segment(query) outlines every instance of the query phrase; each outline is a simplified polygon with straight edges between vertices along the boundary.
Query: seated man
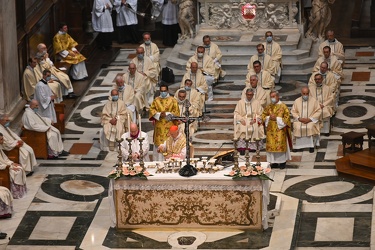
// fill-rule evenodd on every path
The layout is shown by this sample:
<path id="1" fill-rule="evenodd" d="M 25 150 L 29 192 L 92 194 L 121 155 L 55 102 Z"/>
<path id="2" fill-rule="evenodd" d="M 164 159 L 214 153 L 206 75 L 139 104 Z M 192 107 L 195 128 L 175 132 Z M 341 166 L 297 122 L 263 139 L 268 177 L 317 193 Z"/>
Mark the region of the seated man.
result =
<path id="1" fill-rule="evenodd" d="M 309 96 L 309 88 L 306 86 L 301 88 L 301 97 L 296 99 L 291 110 L 291 113 L 293 117 L 293 131 L 294 141 L 293 148 L 296 150 L 305 148 L 309 148 L 309 152 L 312 153 L 314 152 L 314 147 L 320 145 L 320 119 L 322 111 L 318 101 L 314 98 Z"/>
<path id="2" fill-rule="evenodd" d="M 69 152 L 65 151 L 63 147 L 63 143 L 60 132 L 58 129 L 53 126 L 51 121 L 49 118 L 43 117 L 38 114 L 38 110 L 39 106 L 38 101 L 34 99 L 30 103 L 30 107 L 26 108 L 24 113 L 22 117 L 22 122 L 25 128 L 25 129 L 33 131 L 42 132 L 47 132 L 48 148 L 48 159 L 56 159 L 60 156 L 68 156 Z"/>
<path id="3" fill-rule="evenodd" d="M 132 156 L 133 161 L 140 161 L 140 143 L 138 139 L 139 138 L 145 138 L 142 142 L 143 156 L 143 160 L 146 162 L 150 161 L 148 153 L 149 151 L 149 142 L 147 133 L 140 131 L 136 123 L 131 123 L 130 126 L 130 132 L 127 132 L 122 135 L 123 140 L 121 143 L 121 147 L 122 157 L 123 162 L 127 162 L 128 161 L 129 153 L 129 144 L 127 140 L 126 139 L 130 137 L 131 138 L 132 138 L 131 146 Z"/>
<path id="4" fill-rule="evenodd" d="M 268 54 L 272 59 L 275 69 L 275 82 L 278 83 L 280 79 L 281 74 L 282 60 L 282 50 L 280 46 L 277 42 L 274 41 L 272 32 L 268 30 L 265 34 L 266 42 L 263 43 L 263 44 L 265 48 L 265 54 Z"/>
<path id="5" fill-rule="evenodd" d="M 165 161 L 171 158 L 185 159 L 186 157 L 186 138 L 184 134 L 179 130 L 178 126 L 174 125 L 170 127 L 167 139 L 166 140 L 163 144 L 159 145 L 158 149 L 157 149 L 159 153 L 163 153 Z"/>
<path id="6" fill-rule="evenodd" d="M 190 88 L 191 84 L 191 81 L 187 80 L 187 84 L 185 88 L 186 89 L 180 89 L 176 91 L 175 97 L 178 103 L 180 112 L 180 117 L 186 117 L 186 112 L 187 108 L 186 105 L 190 105 L 188 109 L 189 111 L 189 117 L 197 117 L 200 115 L 201 111 L 199 104 L 200 102 L 200 94 L 195 90 Z M 196 132 L 198 127 L 198 123 L 197 120 L 189 124 L 189 133 L 191 137 L 195 132 Z M 180 131 L 185 131 L 185 125 L 186 124 L 181 121 L 179 121 L 179 127 Z"/>
<path id="7" fill-rule="evenodd" d="M 32 58 L 29 58 L 28 65 L 25 69 L 24 71 L 22 80 L 24 89 L 25 99 L 28 101 L 32 101 L 30 100 L 34 99 L 35 87 L 39 80 L 42 79 L 42 71 L 40 71 L 39 67 L 36 67 L 37 63 L 36 59 Z M 63 99 L 62 98 L 62 92 L 61 87 L 59 82 L 51 79 L 52 80 L 48 81 L 48 85 L 52 91 L 56 96 L 56 103 L 60 103 Z"/>
<path id="8" fill-rule="evenodd" d="M 0 187 L 0 219 L 10 218 L 12 217 L 13 209 L 13 198 L 11 193 L 10 190 L 5 187 L 1 186 Z M 5 233 L 0 233 L 0 239 L 5 239 L 6 235 Z"/>
<path id="9" fill-rule="evenodd" d="M 68 28 L 66 23 L 61 23 L 59 26 L 59 30 L 57 34 L 53 37 L 53 45 L 55 54 L 60 56 L 64 61 L 72 65 L 70 72 L 72 79 L 77 80 L 85 80 L 88 76 L 85 63 L 86 58 L 75 48 L 78 44 L 68 33 L 67 35 Z"/>
<path id="10" fill-rule="evenodd" d="M 330 70 L 329 72 L 328 63 L 323 61 L 320 65 L 320 70 L 312 73 L 312 74 L 309 80 L 308 85 L 314 85 L 315 83 L 315 75 L 320 74 L 323 78 L 323 83 L 331 88 L 332 92 L 336 94 L 338 94 L 340 85 L 335 76 Z"/>
<path id="11" fill-rule="evenodd" d="M 331 49 L 331 54 L 336 56 L 341 62 L 342 63 L 344 62 L 345 58 L 344 48 L 342 43 L 338 41 L 335 37 L 334 31 L 330 30 L 329 29 L 326 33 L 327 40 L 326 40 L 319 45 L 319 51 L 318 49 L 319 56 L 323 56 L 323 49 L 325 46 L 329 46 Z"/>
<path id="12" fill-rule="evenodd" d="M 251 57 L 247 67 L 249 73 L 253 74 L 257 72 L 255 71 L 254 66 L 254 62 L 258 61 L 261 63 L 263 70 L 267 71 L 273 76 L 276 74 L 274 64 L 271 57 L 267 54 L 263 53 L 265 49 L 263 44 L 258 44 L 256 48 L 258 53 L 254 55 Z"/>
<path id="13" fill-rule="evenodd" d="M 341 62 L 339 61 L 335 55 L 331 55 L 331 49 L 329 46 L 325 46 L 323 49 L 323 56 L 319 57 L 316 62 L 313 69 L 313 72 L 317 72 L 320 71 L 320 67 L 322 62 L 326 62 L 328 65 L 328 70 L 334 74 L 337 80 L 337 81 L 341 83 L 341 79 L 343 78 L 343 71 Z"/>
<path id="14" fill-rule="evenodd" d="M 266 93 L 267 97 L 266 101 L 266 105 L 270 104 L 270 96 L 269 98 L 270 93 L 275 87 L 275 81 L 274 83 L 275 78 L 267 71 L 262 69 L 262 65 L 260 61 L 255 61 L 253 64 L 253 68 L 255 72 L 256 73 L 248 72 L 245 82 L 246 86 L 250 86 L 250 79 L 252 75 L 256 75 L 258 80 L 257 82 L 257 86 L 260 86 Z"/>
<path id="15" fill-rule="evenodd" d="M 254 94 L 252 89 L 250 87 L 246 92 L 246 98 L 239 100 L 236 106 L 234 113 L 234 138 L 238 138 L 239 140 L 237 147 L 240 152 L 244 152 L 246 149 L 246 145 L 244 139 L 250 139 L 250 142 L 248 146 L 248 150 L 254 151 L 258 148 L 254 139 L 260 139 L 261 141 L 259 143 L 260 148 L 263 148 L 263 144 L 262 140 L 264 137 L 264 129 L 261 116 L 263 111 L 261 104 L 253 98 Z"/>
<path id="16" fill-rule="evenodd" d="M 139 46 L 142 47 L 143 47 L 145 52 L 145 56 L 149 57 L 152 61 L 154 64 L 154 68 L 155 66 L 157 76 L 159 76 L 160 72 L 160 54 L 159 49 L 157 45 L 151 41 L 151 35 L 149 32 L 145 32 L 144 34 L 143 32 L 143 39 L 144 43 Z"/>
<path id="17" fill-rule="evenodd" d="M 19 157 L 19 163 L 26 172 L 31 175 L 33 173 L 34 169 L 38 164 L 35 157 L 34 150 L 28 145 L 15 133 L 9 129 L 10 123 L 9 117 L 6 115 L 2 115 L 0 118 L 0 131 L 3 135 L 3 141 L 2 147 L 4 151 L 9 151 L 15 148 L 18 148 L 20 152 Z"/>
<path id="18" fill-rule="evenodd" d="M 125 85 L 123 76 L 119 75 L 115 78 L 116 83 L 113 87 L 113 89 L 117 89 L 119 93 L 119 100 L 123 101 L 126 106 L 126 108 L 132 112 L 132 120 L 135 121 L 136 119 L 136 112 L 134 104 L 133 106 L 134 100 L 134 91 L 133 87 L 129 85 Z"/>
<path id="19" fill-rule="evenodd" d="M 212 58 L 215 64 L 215 72 L 214 77 L 216 81 L 221 77 L 224 78 L 226 74 L 226 72 L 222 69 L 221 64 L 222 54 L 220 49 L 216 43 L 211 42 L 210 37 L 209 35 L 205 35 L 204 37 L 203 35 L 203 42 L 205 49 L 205 53 Z"/>
<path id="20" fill-rule="evenodd" d="M 187 71 L 190 69 L 193 62 L 197 63 L 198 69 L 201 71 L 205 78 L 208 86 L 208 100 L 211 101 L 213 100 L 213 87 L 215 70 L 215 66 L 214 62 L 211 58 L 211 57 L 205 54 L 205 47 L 201 46 L 198 46 L 196 53 L 196 54 L 191 57 L 188 61 L 186 65 L 186 69 Z M 190 79 L 194 79 L 190 78 L 188 79 Z"/>
<path id="21" fill-rule="evenodd" d="M 335 97 L 331 90 L 327 85 L 323 84 L 323 77 L 319 74 L 314 75 L 315 85 L 309 85 L 310 96 L 315 98 L 319 103 L 320 106 L 322 110 L 322 114 L 319 120 L 323 123 L 321 127 L 320 133 L 325 135 L 328 136 L 330 132 L 330 118 L 333 116 L 334 112 L 334 99 Z"/>
<path id="22" fill-rule="evenodd" d="M 134 100 L 133 104 L 134 104 L 138 113 L 141 114 L 141 113 L 146 106 L 146 90 L 145 92 L 147 85 L 144 83 L 147 81 L 143 75 L 136 70 L 137 69 L 135 64 L 134 63 L 130 63 L 128 68 L 128 72 L 123 75 L 122 77 L 124 81 L 124 83 L 131 86 L 134 90 Z"/>
<path id="23" fill-rule="evenodd" d="M 103 127 L 100 131 L 100 149 L 104 151 L 112 151 L 117 149 L 117 144 L 116 140 L 119 140 L 124 133 L 129 130 L 128 123 L 130 123 L 132 115 L 131 111 L 127 109 L 123 101 L 119 100 L 119 93 L 117 89 L 112 89 L 110 98 L 104 106 L 101 117 L 101 124 Z"/>
<path id="24" fill-rule="evenodd" d="M 259 84 L 258 86 L 258 79 L 257 75 L 251 75 L 248 83 L 248 79 L 246 79 L 246 83 L 245 81 L 246 86 L 244 90 L 242 92 L 241 99 L 245 98 L 246 96 L 246 91 L 249 87 L 250 88 L 253 90 L 254 95 L 253 97 L 254 99 L 259 101 L 263 108 L 264 108 L 270 103 L 271 103 L 270 97 L 268 94 L 269 91 L 268 90 L 264 90 Z"/>
<path id="25" fill-rule="evenodd" d="M 16 199 L 21 198 L 25 196 L 27 191 L 26 184 L 26 176 L 25 172 L 21 166 L 19 164 L 15 163 L 8 158 L 5 154 L 2 149 L 2 146 L 4 142 L 3 134 L 1 132 L 0 135 L 0 169 L 4 169 L 8 166 L 10 166 L 9 171 L 10 171 L 11 183 L 11 192 L 14 199 Z"/>

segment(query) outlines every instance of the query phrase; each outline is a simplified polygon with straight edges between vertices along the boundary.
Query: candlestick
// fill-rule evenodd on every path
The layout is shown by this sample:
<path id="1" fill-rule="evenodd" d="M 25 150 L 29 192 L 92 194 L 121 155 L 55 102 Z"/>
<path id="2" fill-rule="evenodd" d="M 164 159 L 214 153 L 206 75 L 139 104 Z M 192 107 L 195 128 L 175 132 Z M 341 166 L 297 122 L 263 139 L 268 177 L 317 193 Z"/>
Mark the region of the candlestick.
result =
<path id="1" fill-rule="evenodd" d="M 130 116 L 128 112 L 127 116 L 128 124 L 128 131 L 130 131 Z"/>
<path id="2" fill-rule="evenodd" d="M 141 116 L 142 115 L 138 114 L 138 120 L 139 128 L 140 134 L 142 130 L 141 127 Z"/>
<path id="3" fill-rule="evenodd" d="M 234 138 L 233 140 L 234 144 L 234 165 L 232 169 L 233 171 L 237 171 L 239 170 L 239 166 L 238 159 L 239 158 L 238 153 L 238 148 L 237 150 L 238 142 L 239 139 L 238 138 Z"/>
<path id="4" fill-rule="evenodd" d="M 250 139 L 245 139 L 245 146 L 246 144 L 245 155 L 246 163 L 245 163 L 247 170 L 250 166 L 250 160 L 249 149 L 249 145 Z"/>
<path id="5" fill-rule="evenodd" d="M 116 139 L 116 141 L 118 144 L 118 157 L 117 155 L 118 160 L 116 166 L 117 164 L 117 170 L 120 170 L 122 166 L 122 155 L 121 144 L 123 140 L 123 138 L 119 139 Z"/>
<path id="6" fill-rule="evenodd" d="M 132 140 L 134 140 L 130 137 L 126 138 L 126 139 L 128 142 L 129 147 L 128 151 L 129 155 L 128 157 L 129 167 L 132 168 L 134 164 L 132 153 Z"/>
<path id="7" fill-rule="evenodd" d="M 140 146 L 140 151 L 139 149 L 140 156 L 139 154 L 140 162 L 140 166 L 142 167 L 142 171 L 144 171 L 145 168 L 143 167 L 145 166 L 144 161 L 144 157 L 143 152 L 144 154 L 143 147 L 143 142 L 144 138 L 143 137 L 139 137 L 138 139 Z"/>

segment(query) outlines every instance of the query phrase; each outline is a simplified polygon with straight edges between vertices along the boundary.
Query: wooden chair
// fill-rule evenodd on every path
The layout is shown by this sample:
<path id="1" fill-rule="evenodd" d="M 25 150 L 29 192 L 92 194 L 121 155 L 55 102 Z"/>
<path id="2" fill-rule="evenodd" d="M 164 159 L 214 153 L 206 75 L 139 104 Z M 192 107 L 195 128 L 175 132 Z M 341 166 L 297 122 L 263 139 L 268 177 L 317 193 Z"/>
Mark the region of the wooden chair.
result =
<path id="1" fill-rule="evenodd" d="M 19 148 L 17 147 L 13 148 L 12 150 L 8 151 L 3 150 L 3 151 L 8 158 L 12 161 L 16 163 L 19 163 Z M 24 139 L 23 140 L 24 142 Z"/>
<path id="2" fill-rule="evenodd" d="M 8 165 L 5 169 L 1 170 L 0 171 L 0 186 L 3 186 L 9 189 L 10 191 L 11 183 L 10 185 L 11 181 L 9 170 L 9 166 Z"/>
<path id="3" fill-rule="evenodd" d="M 47 132 L 40 132 L 28 130 L 24 128 L 22 128 L 22 135 L 27 138 L 25 138 L 25 142 L 34 150 L 35 156 L 37 158 L 47 159 L 48 157 L 48 147 Z"/>
<path id="4" fill-rule="evenodd" d="M 65 130 L 65 104 L 63 103 L 55 103 L 54 105 L 57 119 L 57 123 L 53 125 L 61 132 L 59 133 L 64 134 Z"/>

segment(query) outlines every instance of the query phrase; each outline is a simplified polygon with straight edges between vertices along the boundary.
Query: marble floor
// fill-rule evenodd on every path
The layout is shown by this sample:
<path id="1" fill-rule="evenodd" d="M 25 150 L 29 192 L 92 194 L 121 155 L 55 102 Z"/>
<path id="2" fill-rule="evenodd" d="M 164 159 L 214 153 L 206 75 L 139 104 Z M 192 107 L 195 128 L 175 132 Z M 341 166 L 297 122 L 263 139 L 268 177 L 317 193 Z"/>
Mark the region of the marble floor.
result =
<path id="1" fill-rule="evenodd" d="M 0 231 L 8 233 L 9 239 L 0 240 L 0 249 L 96 249 L 194 249 L 289 249 L 308 250 L 317 249 L 326 250 L 347 249 L 356 250 L 375 249 L 375 239 L 374 192 L 373 185 L 338 176 L 333 162 L 342 155 L 341 134 L 350 131 L 365 132 L 366 125 L 374 123 L 375 111 L 375 89 L 374 50 L 370 48 L 346 49 L 345 79 L 342 84 L 338 110 L 333 122 L 334 127 L 329 137 L 321 136 L 321 147 L 312 154 L 307 151 L 292 153 L 292 159 L 284 170 L 276 169 L 272 172 L 273 180 L 270 187 L 271 199 L 269 206 L 269 228 L 264 231 L 254 231 L 227 229 L 221 230 L 161 228 L 157 230 L 141 229 L 118 231 L 113 226 L 109 211 L 108 188 L 109 181 L 106 177 L 116 162 L 116 153 L 100 151 L 98 141 L 100 125 L 99 115 L 117 74 L 126 72 L 126 62 L 134 51 L 123 50 L 113 63 L 99 72 L 88 91 L 69 119 L 66 132 L 63 136 L 65 150 L 71 150 L 72 154 L 60 160 L 38 160 L 39 165 L 33 176 L 27 178 L 28 193 L 25 198 L 14 200 L 14 213 L 11 219 L 0 220 Z M 207 104 L 211 120 L 200 124 L 200 128 L 193 138 L 196 156 L 212 156 L 219 150 L 224 151 L 231 149 L 232 125 L 232 114 L 243 87 L 242 81 L 222 81 L 215 88 L 215 99 Z M 281 82 L 277 87 L 282 95 L 282 99 L 290 108 L 304 82 Z M 182 235 L 194 236 L 200 243 L 196 246 L 176 245 L 173 239 Z M 152 137 L 152 125 L 145 116 L 142 120 L 142 128 Z M 162 60 L 168 56 L 168 48 L 162 55 Z M 265 152 L 261 152 L 261 160 L 265 161 Z M 177 83 L 171 86 L 172 93 L 177 87 Z M 366 140 L 363 148 L 367 148 Z"/>

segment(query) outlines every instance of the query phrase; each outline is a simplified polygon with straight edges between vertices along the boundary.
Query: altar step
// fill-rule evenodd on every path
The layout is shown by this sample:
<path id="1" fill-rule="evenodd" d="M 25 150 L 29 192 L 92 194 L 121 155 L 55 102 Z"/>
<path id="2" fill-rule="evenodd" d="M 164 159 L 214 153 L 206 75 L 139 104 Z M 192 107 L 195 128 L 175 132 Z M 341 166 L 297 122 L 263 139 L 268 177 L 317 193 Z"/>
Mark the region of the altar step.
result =
<path id="1" fill-rule="evenodd" d="M 373 181 L 375 181 L 375 149 L 366 149 L 361 151 L 348 155 L 335 161 L 336 168 L 338 172 L 347 175 L 349 175 L 366 179 Z"/>

